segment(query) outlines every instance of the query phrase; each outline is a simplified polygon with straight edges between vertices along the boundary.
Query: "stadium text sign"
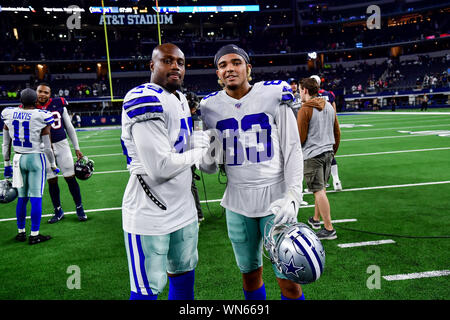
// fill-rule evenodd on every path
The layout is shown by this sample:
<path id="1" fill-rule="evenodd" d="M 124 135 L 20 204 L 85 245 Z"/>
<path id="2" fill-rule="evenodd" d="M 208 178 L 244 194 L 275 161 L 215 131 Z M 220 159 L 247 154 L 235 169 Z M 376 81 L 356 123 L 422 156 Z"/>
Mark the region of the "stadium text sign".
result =
<path id="1" fill-rule="evenodd" d="M 140 25 L 157 24 L 158 22 L 156 14 L 136 15 L 124 15 L 118 14 L 120 15 L 109 15 L 101 16 L 99 23 L 101 26 L 104 22 L 108 25 Z M 159 18 L 159 24 L 173 24 L 173 15 L 160 15 Z"/>

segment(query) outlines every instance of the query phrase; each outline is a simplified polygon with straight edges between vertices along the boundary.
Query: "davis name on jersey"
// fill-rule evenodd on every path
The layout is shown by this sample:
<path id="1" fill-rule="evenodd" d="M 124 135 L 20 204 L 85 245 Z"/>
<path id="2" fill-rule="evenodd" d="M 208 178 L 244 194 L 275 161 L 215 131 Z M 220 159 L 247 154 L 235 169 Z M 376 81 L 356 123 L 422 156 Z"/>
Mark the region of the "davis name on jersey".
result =
<path id="1" fill-rule="evenodd" d="M 243 174 L 249 172 L 246 167 L 255 165 L 268 176 L 277 180 L 282 163 L 277 150 L 279 141 L 278 136 L 273 132 L 277 130 L 278 124 L 274 121 L 279 112 L 280 104 L 291 105 L 294 100 L 290 86 L 283 80 L 259 82 L 242 98 L 237 100 L 227 95 L 224 90 L 213 93 L 203 98 L 200 105 L 201 115 L 206 129 L 216 129 L 216 133 L 222 143 L 224 154 L 224 162 L 229 168 L 229 179 L 239 181 Z M 249 181 L 259 180 L 255 174 L 243 180 Z"/>
<path id="2" fill-rule="evenodd" d="M 51 132 L 51 143 L 55 143 L 60 141 L 66 139 L 66 134 L 64 122 L 62 117 L 63 117 L 64 108 L 68 106 L 68 102 L 63 98 L 50 98 L 48 102 L 43 106 L 36 105 L 38 108 L 49 111 L 53 115 L 54 121 L 52 125 Z"/>
<path id="3" fill-rule="evenodd" d="M 25 109 L 17 107 L 13 108 L 5 108 L 1 114 L 2 119 L 8 128 L 12 141 L 15 152 L 24 153 L 42 153 L 41 145 L 41 132 L 44 127 L 53 123 L 54 121 L 52 114 L 44 110 L 34 109 Z"/>

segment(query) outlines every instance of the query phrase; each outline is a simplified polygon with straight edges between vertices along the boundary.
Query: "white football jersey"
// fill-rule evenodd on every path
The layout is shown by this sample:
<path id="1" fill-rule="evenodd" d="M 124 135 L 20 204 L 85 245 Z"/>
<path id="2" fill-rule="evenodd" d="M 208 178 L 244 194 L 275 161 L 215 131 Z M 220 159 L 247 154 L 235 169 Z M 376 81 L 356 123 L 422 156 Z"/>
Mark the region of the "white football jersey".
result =
<path id="1" fill-rule="evenodd" d="M 259 217 L 271 214 L 267 210 L 272 202 L 282 197 L 288 187 L 296 186 L 300 191 L 303 177 L 303 162 L 297 125 L 290 107 L 294 99 L 290 86 L 284 80 L 259 82 L 254 84 L 252 88 L 245 96 L 238 100 L 228 96 L 224 90 L 213 93 L 203 98 L 200 104 L 201 117 L 204 124 L 204 129 L 214 129 L 222 145 L 225 168 L 228 180 L 227 187 L 221 205 L 228 209 L 250 217 Z M 285 179 L 288 172 L 291 178 Z M 289 169 L 285 170 L 287 166 L 289 160 Z"/>
<path id="2" fill-rule="evenodd" d="M 197 213 L 191 189 L 192 176 L 191 167 L 192 163 L 180 161 L 180 157 L 188 150 L 188 139 L 192 132 L 192 120 L 188 103 L 183 94 L 177 90 L 178 97 L 153 83 L 148 83 L 130 90 L 124 98 L 122 114 L 122 133 L 121 137 L 123 150 L 127 158 L 127 166 L 131 175 L 123 197 L 122 214 L 124 231 L 131 233 L 143 235 L 159 235 L 171 233 L 197 220 Z M 137 178 L 137 174 L 141 175 L 155 198 L 166 207 L 165 211 L 155 203 L 145 192 Z"/>
<path id="3" fill-rule="evenodd" d="M 41 135 L 42 129 L 54 122 L 53 115 L 49 112 L 45 110 L 35 109 L 27 109 L 16 107 L 10 107 L 3 110 L 1 114 L 2 119 L 8 128 L 12 141 L 12 146 L 15 152 L 22 153 L 43 153 L 41 146 Z"/>

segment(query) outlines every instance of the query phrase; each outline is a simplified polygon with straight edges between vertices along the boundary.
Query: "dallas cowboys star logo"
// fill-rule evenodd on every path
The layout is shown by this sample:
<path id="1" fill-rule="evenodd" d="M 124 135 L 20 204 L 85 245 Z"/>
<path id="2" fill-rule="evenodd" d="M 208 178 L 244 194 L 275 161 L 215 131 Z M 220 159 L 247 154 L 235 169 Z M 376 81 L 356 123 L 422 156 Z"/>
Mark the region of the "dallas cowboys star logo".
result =
<path id="1" fill-rule="evenodd" d="M 294 260 L 292 256 L 288 264 L 284 263 L 283 263 L 286 270 L 286 273 L 291 273 L 297 276 L 299 276 L 298 273 L 298 271 L 304 271 L 305 267 L 299 267 L 294 264 Z"/>

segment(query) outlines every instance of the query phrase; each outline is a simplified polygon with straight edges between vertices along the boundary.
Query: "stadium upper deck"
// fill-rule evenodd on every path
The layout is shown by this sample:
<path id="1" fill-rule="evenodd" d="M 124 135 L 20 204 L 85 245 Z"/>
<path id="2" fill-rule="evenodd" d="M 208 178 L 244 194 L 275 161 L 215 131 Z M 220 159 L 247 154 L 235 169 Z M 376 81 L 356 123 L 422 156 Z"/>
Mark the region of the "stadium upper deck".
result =
<path id="1" fill-rule="evenodd" d="M 248 0 L 246 5 L 259 5 L 258 12 L 202 12 L 190 13 L 161 13 L 160 18 L 163 42 L 174 42 L 182 48 L 187 57 L 188 75 L 185 82 L 187 87 L 200 93 L 213 89 L 201 83 L 210 83 L 208 74 L 213 74 L 212 57 L 219 47 L 228 43 L 237 43 L 250 53 L 256 74 L 290 75 L 299 76 L 312 73 L 321 73 L 327 80 L 331 89 L 351 93 L 353 85 L 361 83 L 364 88 L 371 87 L 371 79 L 375 84 L 387 70 L 387 61 L 416 60 L 421 56 L 439 57 L 433 65 L 445 58 L 450 44 L 448 16 L 450 1 L 404 1 L 384 0 L 372 2 L 362 1 L 305 1 L 301 0 L 263 1 Z M 69 8 L 73 1 L 25 1 L 19 5 L 15 1 L 2 3 L 0 14 L 0 85 L 3 91 L 15 91 L 43 80 L 54 82 L 63 89 L 78 93 L 80 87 L 88 86 L 91 96 L 95 90 L 97 96 L 109 95 L 109 88 L 103 20 L 107 25 L 114 93 L 119 97 L 127 91 L 123 84 L 141 80 L 148 76 L 150 54 L 158 39 L 155 13 L 147 1 L 105 1 L 105 17 L 89 1 L 77 1 L 80 12 L 75 18 L 79 19 L 79 29 L 67 27 L 68 19 L 75 13 Z M 403 78 L 392 82 L 390 87 L 415 86 L 427 73 L 409 72 L 416 64 L 401 67 Z M 366 23 L 370 14 L 365 11 L 370 4 L 377 4 L 381 10 L 380 29 L 368 29 Z M 194 1 L 168 0 L 159 2 L 165 6 L 192 5 L 199 7 L 217 5 L 217 1 Z M 434 72 L 440 80 L 448 62 L 444 61 Z M 370 65 L 364 74 L 354 72 L 354 65 Z M 220 1 L 220 5 L 236 6 L 243 1 Z M 317 59 L 309 59 L 308 52 L 317 52 Z M 196 81 L 190 81 L 190 75 L 196 75 Z M 83 88 L 81 96 L 87 95 Z"/>

